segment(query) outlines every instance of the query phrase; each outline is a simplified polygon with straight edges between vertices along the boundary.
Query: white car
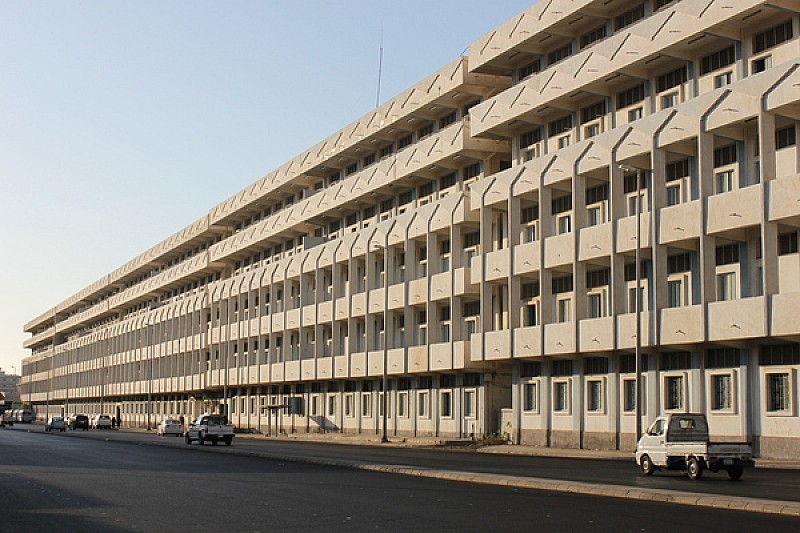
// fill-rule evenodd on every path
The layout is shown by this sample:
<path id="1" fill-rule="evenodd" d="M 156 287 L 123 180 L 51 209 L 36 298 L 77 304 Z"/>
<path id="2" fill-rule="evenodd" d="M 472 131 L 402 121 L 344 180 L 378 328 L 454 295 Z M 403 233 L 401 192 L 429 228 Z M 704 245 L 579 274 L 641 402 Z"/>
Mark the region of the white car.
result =
<path id="1" fill-rule="evenodd" d="M 179 437 L 183 435 L 184 431 L 184 426 L 179 419 L 165 419 L 160 422 L 157 429 L 157 436 L 165 436 L 171 434 Z"/>
<path id="2" fill-rule="evenodd" d="M 108 429 L 112 428 L 112 424 L 111 419 L 109 415 L 96 415 L 91 419 L 90 424 L 91 429 Z"/>
<path id="3" fill-rule="evenodd" d="M 50 432 L 54 430 L 58 430 L 65 433 L 66 427 L 66 423 L 64 417 L 58 416 L 54 416 L 47 419 L 45 426 L 45 431 Z"/>

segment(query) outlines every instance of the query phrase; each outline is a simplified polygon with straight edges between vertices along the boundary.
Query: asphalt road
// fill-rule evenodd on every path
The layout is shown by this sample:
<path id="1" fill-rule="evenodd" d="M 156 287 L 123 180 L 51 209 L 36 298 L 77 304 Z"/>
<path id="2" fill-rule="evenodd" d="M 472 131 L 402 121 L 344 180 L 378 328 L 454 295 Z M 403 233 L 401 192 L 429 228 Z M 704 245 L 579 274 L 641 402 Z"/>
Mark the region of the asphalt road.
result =
<path id="1" fill-rule="evenodd" d="M 376 446 L 359 446 L 311 442 L 272 440 L 260 438 L 236 438 L 236 449 L 271 453 L 280 456 L 354 460 L 383 464 L 405 465 L 459 471 L 488 473 L 607 484 L 639 488 L 660 489 L 765 499 L 800 502 L 800 470 L 747 469 L 741 481 L 731 481 L 725 472 L 716 473 L 707 472 L 700 481 L 690 481 L 686 475 L 676 471 L 661 471 L 650 477 L 644 476 L 632 461 L 547 457 L 476 453 L 468 449 L 451 450 L 439 448 L 415 448 Z M 168 437 L 160 439 L 153 434 L 139 433 L 121 433 L 120 437 L 142 443 L 156 441 L 164 445 L 184 447 L 182 439 Z M 97 438 L 100 434 L 115 438 L 118 432 L 91 431 L 85 434 L 79 431 L 68 436 Z M 16 430 L 42 431 L 41 426 L 17 426 Z"/>
<path id="2" fill-rule="evenodd" d="M 0 488 L 3 494 L 0 532 L 153 531 L 474 531 L 706 531 L 710 530 L 751 531 L 764 527 L 776 532 L 797 530 L 797 518 L 587 496 L 478 485 L 312 465 L 222 453 L 227 447 L 177 446 L 145 446 L 83 436 L 0 430 Z M 368 448 L 332 447 L 362 457 L 371 453 Z M 401 450 L 413 457 L 435 451 Z M 247 448 L 251 443 L 242 438 L 233 447 Z M 135 440 L 156 438 L 149 435 L 135 435 Z M 464 457 L 470 454 L 447 453 Z"/>

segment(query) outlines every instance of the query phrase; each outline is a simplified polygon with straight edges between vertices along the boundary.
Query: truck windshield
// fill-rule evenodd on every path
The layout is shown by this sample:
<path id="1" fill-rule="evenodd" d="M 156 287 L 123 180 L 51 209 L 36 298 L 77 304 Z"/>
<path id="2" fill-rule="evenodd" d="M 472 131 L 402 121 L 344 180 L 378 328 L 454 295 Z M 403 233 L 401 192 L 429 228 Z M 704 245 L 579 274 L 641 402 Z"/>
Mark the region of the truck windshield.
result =
<path id="1" fill-rule="evenodd" d="M 677 416 L 673 415 L 668 430 L 668 440 L 672 442 L 708 442 L 708 427 L 704 416 L 694 416 L 690 415 L 682 416 Z"/>

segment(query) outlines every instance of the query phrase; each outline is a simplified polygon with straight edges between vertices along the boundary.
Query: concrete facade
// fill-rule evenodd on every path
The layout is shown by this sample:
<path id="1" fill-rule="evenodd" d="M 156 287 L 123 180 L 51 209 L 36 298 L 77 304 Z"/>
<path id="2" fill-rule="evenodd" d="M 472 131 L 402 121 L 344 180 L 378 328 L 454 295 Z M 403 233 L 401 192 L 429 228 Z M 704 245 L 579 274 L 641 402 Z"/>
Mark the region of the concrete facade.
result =
<path id="1" fill-rule="evenodd" d="M 235 424 L 267 431 L 381 432 L 383 375 L 388 376 L 388 432 L 393 435 L 460 437 L 498 432 L 519 443 L 556 447 L 632 450 L 635 427 L 633 380 L 637 293 L 641 312 L 644 425 L 664 411 L 707 412 L 714 439 L 752 441 L 761 455 L 797 457 L 800 451 L 798 400 L 800 361 L 800 255 L 800 155 L 796 141 L 800 108 L 800 19 L 796 1 L 710 0 L 615 2 L 564 0 L 538 3 L 469 46 L 469 52 L 212 209 L 202 218 L 26 324 L 32 354 L 23 363 L 22 394 L 40 412 L 109 412 L 137 425 L 223 406 Z M 641 291 L 637 291 L 636 245 L 641 249 Z"/>

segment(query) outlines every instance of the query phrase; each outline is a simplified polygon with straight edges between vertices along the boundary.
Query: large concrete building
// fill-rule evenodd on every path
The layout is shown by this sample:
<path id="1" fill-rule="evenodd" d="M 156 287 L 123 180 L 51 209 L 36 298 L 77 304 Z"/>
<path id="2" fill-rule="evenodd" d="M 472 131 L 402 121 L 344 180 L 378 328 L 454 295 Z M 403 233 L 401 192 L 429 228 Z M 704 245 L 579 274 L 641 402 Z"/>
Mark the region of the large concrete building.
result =
<path id="1" fill-rule="evenodd" d="M 469 52 L 212 209 L 203 217 L 29 322 L 22 398 L 44 412 L 112 412 L 129 424 L 146 425 L 168 415 L 191 415 L 207 409 L 226 409 L 235 424 L 262 430 L 380 432 L 385 388 L 389 435 L 454 436 L 504 432 L 515 442 L 545 446 L 631 449 L 635 433 L 637 314 L 641 322 L 642 424 L 667 411 L 706 412 L 715 438 L 752 441 L 762 456 L 800 455 L 800 319 L 800 155 L 796 141 L 800 107 L 800 6 L 796 0 L 543 0 L 470 45 Z"/>

